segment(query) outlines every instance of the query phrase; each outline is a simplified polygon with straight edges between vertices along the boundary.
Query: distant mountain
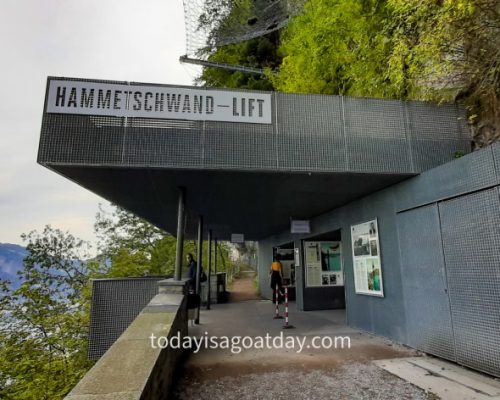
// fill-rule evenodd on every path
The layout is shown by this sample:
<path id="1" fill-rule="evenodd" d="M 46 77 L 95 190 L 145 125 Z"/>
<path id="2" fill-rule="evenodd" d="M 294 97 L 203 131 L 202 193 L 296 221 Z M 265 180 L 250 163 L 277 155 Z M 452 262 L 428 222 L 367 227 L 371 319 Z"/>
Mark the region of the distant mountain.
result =
<path id="1" fill-rule="evenodd" d="M 19 280 L 16 272 L 23 268 L 23 260 L 27 253 L 26 249 L 22 246 L 13 244 L 0 243 L 0 279 L 12 281 L 14 287 L 19 286 Z"/>

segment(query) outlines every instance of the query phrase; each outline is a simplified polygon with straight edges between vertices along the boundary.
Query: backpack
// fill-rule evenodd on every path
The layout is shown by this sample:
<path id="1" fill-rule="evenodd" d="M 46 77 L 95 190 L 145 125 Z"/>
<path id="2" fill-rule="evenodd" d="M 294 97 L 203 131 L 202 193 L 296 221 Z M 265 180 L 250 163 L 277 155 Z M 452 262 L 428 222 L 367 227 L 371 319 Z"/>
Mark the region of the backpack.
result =
<path id="1" fill-rule="evenodd" d="M 206 282 L 207 280 L 207 276 L 204 271 L 201 271 L 200 276 L 200 282 Z"/>

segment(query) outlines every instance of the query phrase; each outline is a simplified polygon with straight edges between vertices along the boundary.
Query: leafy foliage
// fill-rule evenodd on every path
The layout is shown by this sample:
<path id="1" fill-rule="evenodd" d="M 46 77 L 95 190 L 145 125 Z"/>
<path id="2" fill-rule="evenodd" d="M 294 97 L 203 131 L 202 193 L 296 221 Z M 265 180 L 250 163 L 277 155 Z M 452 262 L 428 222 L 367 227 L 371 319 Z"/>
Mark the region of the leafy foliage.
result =
<path id="1" fill-rule="evenodd" d="M 208 60 L 242 66 L 273 70 L 280 64 L 281 60 L 277 53 L 278 47 L 278 34 L 276 32 L 263 37 L 252 39 L 244 43 L 232 44 L 220 47 L 212 54 L 208 58 Z M 210 67 L 204 67 L 202 74 L 198 79 L 198 83 L 211 87 L 220 87 L 237 88 L 257 90 L 273 90 L 273 85 L 266 75 L 258 75 Z"/>
<path id="2" fill-rule="evenodd" d="M 76 383 L 91 365 L 87 358 L 88 294 L 88 282 L 94 267 L 92 262 L 81 261 L 89 258 L 87 244 L 69 234 L 47 226 L 41 234 L 35 231 L 22 236 L 27 243 L 28 256 L 24 259 L 24 267 L 19 273 L 24 283 L 18 288 L 13 290 L 5 280 L 0 283 L 0 312 L 2 316 L 0 327 L 0 395 L 1 399 L 58 399 L 63 397 Z"/>
<path id="3" fill-rule="evenodd" d="M 91 278 L 155 275 L 171 275 L 175 259 L 176 239 L 134 215 L 116 206 L 111 214 L 100 210 L 96 217 L 95 227 L 99 238 L 99 250 L 103 253 L 97 258 L 91 258 L 89 244 L 67 233 L 47 226 L 42 233 L 34 231 L 21 236 L 27 243 L 23 268 L 19 273 L 22 283 L 17 289 L 7 281 L 0 279 L 0 398 L 7 400 L 61 400 L 75 385 L 92 365 L 87 359 L 87 345 L 91 291 L 90 282 Z M 222 244 L 218 245 L 219 271 L 231 268 L 228 258 L 228 249 Z M 196 242 L 186 241 L 184 251 L 196 254 Z M 207 247 L 205 244 L 205 267 L 207 264 Z"/>
<path id="4" fill-rule="evenodd" d="M 42 233 L 34 231 L 21 236 L 27 243 L 23 269 L 18 273 L 23 284 L 17 289 L 8 281 L 0 280 L 0 398 L 8 400 L 41 399 L 53 400 L 62 399 L 81 378 L 92 365 L 87 359 L 87 345 L 91 291 L 90 278 L 154 275 L 170 275 L 174 264 L 176 242 L 174 238 L 143 220 L 116 206 L 110 215 L 101 210 L 97 215 L 95 226 L 100 239 L 99 249 L 104 253 L 97 258 L 91 258 L 89 244 L 67 233 L 47 226 Z M 195 242 L 186 242 L 185 251 L 195 253 Z"/>
<path id="5" fill-rule="evenodd" d="M 341 94 L 383 97 L 396 96 L 399 89 L 388 80 L 382 61 L 387 53 L 388 43 L 381 38 L 386 12 L 383 2 L 373 0 L 362 2 L 355 0 L 310 0 L 305 6 L 303 14 L 294 19 L 285 30 L 280 51 L 284 59 L 278 74 L 270 76 L 278 90 L 287 92 Z"/>
<path id="6" fill-rule="evenodd" d="M 495 0 L 372 0 L 361 2 L 354 0 L 310 0 L 305 6 L 303 14 L 292 21 L 283 33 L 280 50 L 283 61 L 278 74 L 269 76 L 276 88 L 283 91 L 332 94 L 389 98 L 443 101 L 459 101 L 468 108 L 471 122 L 475 125 L 475 143 L 480 147 L 500 137 L 500 32 L 499 3 Z"/>
<path id="7" fill-rule="evenodd" d="M 234 88 L 277 90 L 287 92 L 333 94 L 370 97 L 458 102 L 468 108 L 470 121 L 474 130 L 474 140 L 477 147 L 484 146 L 500 138 L 500 8 L 498 0 L 336 0 L 309 0 L 305 4 L 302 14 L 294 18 L 283 31 L 235 45 L 220 46 L 208 58 L 215 61 L 265 68 L 267 78 L 206 67 L 198 80 L 208 86 L 222 86 Z M 240 23 L 250 15 L 257 2 L 247 0 L 246 7 L 231 7 L 231 3 L 223 0 L 211 0 L 208 5 L 223 3 L 224 14 L 214 14 L 215 7 L 208 7 L 200 23 L 210 30 L 212 41 L 229 26 Z"/>
<path id="8" fill-rule="evenodd" d="M 175 263 L 176 239 L 170 235 L 137 216 L 115 205 L 112 213 L 107 213 L 101 207 L 96 216 L 95 230 L 99 240 L 100 259 L 102 265 L 108 264 L 101 273 L 108 277 L 122 277 L 152 275 L 159 275 L 172 276 Z M 192 241 L 185 241 L 184 254 L 189 253 L 196 254 L 196 243 Z"/>
<path id="9" fill-rule="evenodd" d="M 207 56 L 208 61 L 221 62 L 241 66 L 272 70 L 280 66 L 281 60 L 278 54 L 279 38 L 279 33 L 275 32 L 239 43 L 220 46 L 215 46 L 221 38 L 230 36 L 234 26 L 239 26 L 249 24 L 257 13 L 255 9 L 262 9 L 269 4 L 253 0 L 240 0 L 236 2 L 232 2 L 225 0 L 207 0 L 199 21 L 199 29 L 209 32 L 208 37 L 209 48 L 201 51 L 201 56 Z M 241 72 L 236 72 L 218 68 L 204 67 L 201 75 L 197 81 L 205 86 L 213 86 L 262 90 L 273 90 L 273 85 L 266 75 L 258 75 Z M 215 51 L 211 50 L 216 47 Z"/>
<path id="10" fill-rule="evenodd" d="M 100 270 L 97 276 L 106 277 L 123 277 L 153 275 L 163 275 L 169 277 L 173 276 L 176 254 L 176 238 L 137 216 L 115 205 L 110 214 L 101 208 L 96 216 L 95 229 L 99 241 L 100 261 Z M 218 244 L 219 259 L 222 263 L 219 267 L 219 271 L 225 270 L 229 249 L 223 242 Z M 192 253 L 196 259 L 197 253 L 197 241 L 187 239 L 184 243 L 183 255 Z M 203 269 L 208 267 L 208 243 L 204 240 L 203 247 Z M 183 273 L 187 272 L 186 266 L 183 264 Z"/>

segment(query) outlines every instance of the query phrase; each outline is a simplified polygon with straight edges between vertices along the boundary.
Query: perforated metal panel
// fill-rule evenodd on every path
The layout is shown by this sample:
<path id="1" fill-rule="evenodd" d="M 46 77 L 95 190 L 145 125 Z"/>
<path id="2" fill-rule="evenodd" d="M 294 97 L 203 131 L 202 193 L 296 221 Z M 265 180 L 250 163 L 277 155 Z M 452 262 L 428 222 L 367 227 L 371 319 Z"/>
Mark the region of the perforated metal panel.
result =
<path id="1" fill-rule="evenodd" d="M 397 217 L 401 263 L 401 271 L 407 327 L 408 344 L 413 347 L 450 360 L 455 360 L 453 329 L 447 291 L 446 274 L 443 256 L 438 209 L 436 204 L 398 214 Z"/>
<path id="2" fill-rule="evenodd" d="M 341 171 L 348 170 L 349 166 L 346 162 L 345 131 L 343 121 L 341 98 L 336 96 L 306 95 L 276 93 L 277 118 L 275 122 L 278 166 L 282 169 L 300 170 Z"/>
<path id="3" fill-rule="evenodd" d="M 413 152 L 413 161 L 416 169 L 422 171 L 445 163 L 457 152 L 469 153 L 470 149 L 470 133 L 464 113 L 454 105 L 441 105 L 438 109 L 433 103 L 419 102 L 407 102 L 408 112 L 407 120 L 411 134 L 411 145 Z"/>
<path id="4" fill-rule="evenodd" d="M 92 303 L 90 324 L 88 358 L 92 360 L 96 360 L 100 358 L 119 337 L 144 308 L 158 292 L 158 287 L 157 282 L 165 278 L 159 277 L 144 277 L 142 278 L 129 278 L 94 280 L 92 288 Z"/>
<path id="5" fill-rule="evenodd" d="M 421 174 L 410 181 L 403 182 L 398 189 L 399 193 L 397 207 L 398 211 L 408 209 L 451 197 L 477 190 L 490 187 L 496 184 L 497 180 L 492 156 L 491 149 L 487 148 L 474 153 L 474 157 L 463 157 L 456 160 L 452 163 L 445 164 L 435 169 Z"/>
<path id="6" fill-rule="evenodd" d="M 316 236 L 340 228 L 345 232 L 350 230 L 350 225 L 376 217 L 378 221 L 384 283 L 384 298 L 355 294 L 350 239 L 343 239 L 348 324 L 352 326 L 391 338 L 421 350 L 500 377 L 500 204 L 498 180 L 499 144 L 471 154 L 331 211 L 311 220 L 312 235 Z M 263 260 L 271 247 L 294 240 L 298 241 L 303 237 L 284 232 L 280 232 L 259 243 L 259 256 Z M 305 293 L 297 298 L 299 306 L 308 302 L 307 295 L 319 299 L 312 293 Z M 268 264 L 259 265 L 261 273 L 265 275 Z M 262 294 L 270 295 L 264 286 Z"/>
<path id="7" fill-rule="evenodd" d="M 441 217 L 443 246 L 447 271 L 452 318 L 454 327 L 457 361 L 462 364 L 500 377 L 500 253 L 499 249 L 500 235 L 500 205 L 498 188 L 494 188 L 441 203 L 439 207 Z"/>
<path id="8" fill-rule="evenodd" d="M 203 147 L 204 155 L 204 166 L 210 168 L 251 169 L 260 169 L 269 170 L 276 169 L 277 164 L 276 159 L 276 145 L 273 125 L 212 122 L 206 121 L 205 126 Z"/>
<path id="9" fill-rule="evenodd" d="M 123 151 L 124 129 L 118 126 L 121 122 L 120 118 L 108 117 L 91 118 L 86 116 L 50 114 L 44 114 L 39 152 L 39 158 L 49 157 L 52 163 L 67 163 L 97 165 L 104 164 L 116 165 L 123 162 Z"/>
<path id="10" fill-rule="evenodd" d="M 397 169 L 409 172 L 414 171 L 412 164 L 411 150 L 406 136 L 405 115 L 405 103 L 398 101 L 357 98 L 343 98 L 349 164 L 351 168 L 366 171 L 378 171 L 385 172 Z"/>
<path id="11" fill-rule="evenodd" d="M 457 120 L 465 114 L 453 106 L 438 106 L 425 103 L 331 96 L 272 93 L 272 123 L 268 124 L 106 117 L 44 113 L 38 161 L 43 164 L 72 164 L 108 166 L 155 167 L 178 169 L 216 169 L 239 170 L 376 173 L 412 174 L 420 172 L 452 159 L 454 152 L 458 150 L 468 152 L 469 141 Z M 67 78 L 49 78 L 54 80 Z"/>
<path id="12" fill-rule="evenodd" d="M 142 119 L 139 124 L 134 119 L 124 129 L 123 163 L 127 165 L 140 166 L 159 166 L 183 168 L 198 168 L 203 166 L 202 129 L 203 123 L 198 121 L 148 120 Z"/>
<path id="13" fill-rule="evenodd" d="M 497 178 L 497 183 L 500 184 L 500 142 L 498 142 L 491 145 L 491 149 L 493 154 L 494 162 Z"/>

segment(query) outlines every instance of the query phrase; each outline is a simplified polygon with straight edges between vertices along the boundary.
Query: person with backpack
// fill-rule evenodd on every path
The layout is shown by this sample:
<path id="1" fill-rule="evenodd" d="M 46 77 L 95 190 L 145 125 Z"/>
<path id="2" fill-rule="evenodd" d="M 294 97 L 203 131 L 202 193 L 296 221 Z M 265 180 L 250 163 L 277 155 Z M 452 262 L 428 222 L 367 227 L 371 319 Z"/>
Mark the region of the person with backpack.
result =
<path id="1" fill-rule="evenodd" d="M 190 287 L 189 292 L 187 298 L 188 318 L 192 324 L 199 323 L 199 309 L 200 305 L 201 301 L 200 295 L 197 291 L 196 284 L 197 264 L 192 254 L 190 252 L 187 256 L 188 266 L 188 277 L 190 280 Z M 205 282 L 207 278 L 206 274 L 201 267 L 200 274 L 200 283 Z M 198 309 L 198 313 L 197 314 L 196 309 Z"/>
<path id="2" fill-rule="evenodd" d="M 279 296 L 283 297 L 284 295 L 282 288 L 282 281 L 283 267 L 280 261 L 280 255 L 276 254 L 270 269 L 270 285 L 273 292 L 273 299 L 277 298 L 276 297 L 276 285 L 278 288 Z"/>
<path id="3" fill-rule="evenodd" d="M 187 256 L 188 266 L 188 278 L 191 280 L 190 287 L 195 293 L 196 291 L 196 279 L 197 267 L 197 263 L 191 253 L 190 252 Z M 207 277 L 202 268 L 200 271 L 200 283 L 206 282 L 207 278 Z"/>

